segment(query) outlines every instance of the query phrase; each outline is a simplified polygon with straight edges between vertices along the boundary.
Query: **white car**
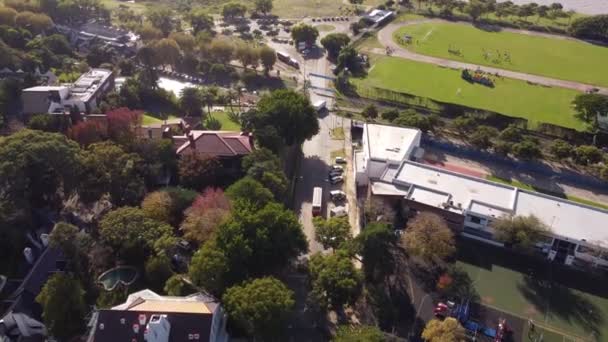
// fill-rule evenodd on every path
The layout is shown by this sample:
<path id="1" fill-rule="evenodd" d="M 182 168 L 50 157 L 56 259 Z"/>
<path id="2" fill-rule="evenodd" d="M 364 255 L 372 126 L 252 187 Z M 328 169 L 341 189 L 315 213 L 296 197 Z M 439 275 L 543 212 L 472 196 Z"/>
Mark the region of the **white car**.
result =
<path id="1" fill-rule="evenodd" d="M 334 177 L 331 177 L 330 179 L 330 183 L 332 184 L 336 184 L 340 183 L 344 181 L 344 177 L 342 176 L 338 176 Z"/>
<path id="2" fill-rule="evenodd" d="M 331 191 L 330 192 L 330 196 L 333 201 L 342 201 L 346 199 L 346 194 L 344 191 L 340 190 L 333 190 Z"/>
<path id="3" fill-rule="evenodd" d="M 332 170 L 328 173 L 330 178 L 336 177 L 338 176 L 342 176 L 343 172 L 341 171 L 336 170 Z"/>
<path id="4" fill-rule="evenodd" d="M 335 159 L 335 163 L 338 164 L 346 164 L 346 159 L 343 157 L 336 157 Z"/>
<path id="5" fill-rule="evenodd" d="M 346 208 L 343 206 L 338 206 L 330 210 L 330 215 L 333 216 L 339 217 L 346 216 L 347 214 Z"/>

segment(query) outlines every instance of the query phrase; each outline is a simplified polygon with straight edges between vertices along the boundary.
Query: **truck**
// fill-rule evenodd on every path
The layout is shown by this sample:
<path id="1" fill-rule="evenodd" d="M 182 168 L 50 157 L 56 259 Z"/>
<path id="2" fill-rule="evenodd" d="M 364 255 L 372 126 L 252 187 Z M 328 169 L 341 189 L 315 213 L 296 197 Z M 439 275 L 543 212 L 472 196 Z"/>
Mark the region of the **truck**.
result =
<path id="1" fill-rule="evenodd" d="M 326 108 L 326 101 L 324 100 L 319 100 L 313 103 L 313 105 L 314 109 L 318 112 Z"/>
<path id="2" fill-rule="evenodd" d="M 321 187 L 316 187 L 313 189 L 312 210 L 312 215 L 314 216 L 318 216 L 321 214 L 322 208 L 322 198 L 323 192 Z"/>

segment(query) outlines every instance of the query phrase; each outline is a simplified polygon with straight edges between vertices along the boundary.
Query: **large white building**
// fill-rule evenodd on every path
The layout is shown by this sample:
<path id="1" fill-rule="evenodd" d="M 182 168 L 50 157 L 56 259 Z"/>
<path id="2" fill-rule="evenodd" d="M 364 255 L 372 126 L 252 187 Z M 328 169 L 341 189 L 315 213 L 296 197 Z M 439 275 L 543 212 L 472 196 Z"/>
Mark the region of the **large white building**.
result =
<path id="1" fill-rule="evenodd" d="M 37 86 L 22 90 L 23 114 L 34 114 L 51 113 L 60 114 L 70 110 L 74 105 L 82 112 L 89 113 L 97 109 L 100 100 L 105 94 L 114 89 L 114 76 L 112 71 L 107 69 L 92 69 L 82 75 L 72 84 L 56 86 Z"/>
<path id="2" fill-rule="evenodd" d="M 369 185 L 373 196 L 396 196 L 402 199 L 412 211 L 429 211 L 437 213 L 444 217 L 449 225 L 465 236 L 496 245 L 503 245 L 494 239 L 494 233 L 490 223 L 495 219 L 504 216 L 536 216 L 550 228 L 551 233 L 539 246 L 550 260 L 570 265 L 587 263 L 608 268 L 608 211 L 559 198 L 506 185 L 412 161 L 418 155 L 420 140 L 412 129 L 367 124 L 364 129 L 363 151 L 356 153 L 357 185 Z M 389 141 L 400 147 L 402 159 L 396 167 L 393 158 L 397 158 Z M 384 153 L 386 157 L 384 163 L 379 161 Z M 405 146 L 407 141 L 411 142 L 414 146 Z M 381 150 L 392 149 L 386 154 Z"/>

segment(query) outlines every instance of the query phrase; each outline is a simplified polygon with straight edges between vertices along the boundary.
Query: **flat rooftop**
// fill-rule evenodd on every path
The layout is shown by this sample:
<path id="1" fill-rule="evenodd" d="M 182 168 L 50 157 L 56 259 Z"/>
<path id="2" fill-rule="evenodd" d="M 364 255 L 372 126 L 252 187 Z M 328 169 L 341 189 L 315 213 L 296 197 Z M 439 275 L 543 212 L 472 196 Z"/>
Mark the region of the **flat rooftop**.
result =
<path id="1" fill-rule="evenodd" d="M 408 128 L 391 126 L 374 124 L 366 124 L 364 128 L 364 134 L 367 138 L 368 154 L 370 159 L 375 160 L 401 162 L 410 148 L 415 145 L 415 141 L 421 136 L 420 130 L 412 128 Z"/>
<path id="2" fill-rule="evenodd" d="M 83 101 L 87 101 L 90 97 L 96 93 L 101 85 L 105 83 L 108 78 L 112 75 L 112 71 L 107 69 L 92 69 L 87 72 L 81 75 L 76 81 L 70 88 L 71 94 L 73 96 L 80 97 Z"/>
<path id="3" fill-rule="evenodd" d="M 440 207 L 450 211 L 464 213 L 468 211 L 492 217 L 498 217 L 508 214 L 525 216 L 534 215 L 546 224 L 556 235 L 575 240 L 585 240 L 589 242 L 608 242 L 608 211 L 593 207 L 569 201 L 561 198 L 525 190 L 510 186 L 414 162 L 405 161 L 393 179 L 393 183 L 409 189 L 406 198 L 435 207 Z M 377 188 L 384 193 L 391 191 L 390 187 L 382 186 Z M 403 192 L 395 188 L 395 196 Z"/>

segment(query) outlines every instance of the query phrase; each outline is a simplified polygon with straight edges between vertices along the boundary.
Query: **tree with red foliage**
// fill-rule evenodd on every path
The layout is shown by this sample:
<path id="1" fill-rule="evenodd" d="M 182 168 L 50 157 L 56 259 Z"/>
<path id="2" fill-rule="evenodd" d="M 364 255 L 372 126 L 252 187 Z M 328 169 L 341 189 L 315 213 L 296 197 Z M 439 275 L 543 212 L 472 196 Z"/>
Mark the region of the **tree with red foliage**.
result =
<path id="1" fill-rule="evenodd" d="M 451 286 L 453 282 L 453 278 L 448 274 L 444 272 L 439 278 L 437 282 L 436 287 L 438 291 L 443 291 L 447 289 Z"/>
<path id="2" fill-rule="evenodd" d="M 68 137 L 77 142 L 82 146 L 87 146 L 94 143 L 104 141 L 107 137 L 107 126 L 103 123 L 99 121 L 95 120 L 88 120 L 86 121 L 81 121 L 71 127 L 68 131 Z"/>
<path id="3" fill-rule="evenodd" d="M 222 166 L 221 162 L 217 158 L 207 155 L 197 153 L 193 151 L 189 151 L 181 155 L 178 165 L 180 182 L 185 187 L 198 190 L 215 185 L 217 178 L 217 176 Z"/>
<path id="4" fill-rule="evenodd" d="M 187 239 L 201 244 L 208 240 L 211 235 L 220 224 L 230 216 L 231 210 L 231 203 L 220 188 L 206 188 L 202 194 L 197 197 L 192 206 L 185 210 L 185 218 L 180 228 Z"/>
<path id="5" fill-rule="evenodd" d="M 138 110 L 132 110 L 125 107 L 121 107 L 106 113 L 107 119 L 107 130 L 109 138 L 115 142 L 122 144 L 127 144 L 135 139 L 135 129 L 140 123 L 143 112 Z"/>

